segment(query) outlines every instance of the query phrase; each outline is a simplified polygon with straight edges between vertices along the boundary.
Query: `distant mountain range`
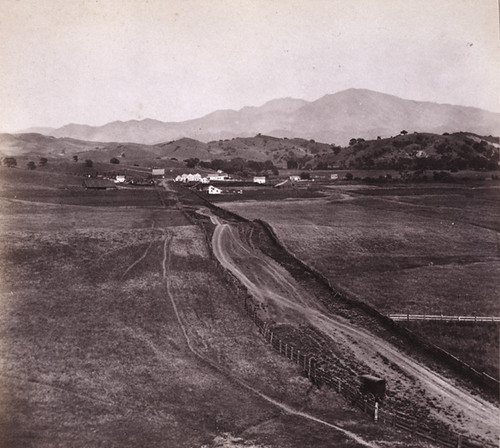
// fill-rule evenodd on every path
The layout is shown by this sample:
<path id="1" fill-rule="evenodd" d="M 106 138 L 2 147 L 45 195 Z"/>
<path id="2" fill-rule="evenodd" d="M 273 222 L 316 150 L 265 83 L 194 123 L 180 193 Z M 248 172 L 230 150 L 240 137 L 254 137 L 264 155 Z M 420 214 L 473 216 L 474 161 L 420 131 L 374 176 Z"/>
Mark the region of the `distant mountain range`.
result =
<path id="1" fill-rule="evenodd" d="M 395 96 L 362 89 L 349 89 L 334 94 L 330 94 L 311 102 L 299 99 L 289 98 L 272 100 L 259 107 L 245 107 L 240 110 L 220 110 L 196 119 L 180 122 L 164 122 L 150 119 L 112 122 L 101 126 L 70 124 L 57 129 L 47 128 L 30 128 L 22 133 L 33 132 L 56 137 L 65 137 L 88 141 L 105 142 L 128 142 L 146 144 L 157 144 L 187 137 L 205 142 L 236 137 L 249 137 L 260 133 L 276 137 L 315 139 L 322 142 L 346 145 L 352 137 L 369 139 L 397 135 L 401 130 L 436 133 L 465 131 L 483 135 L 499 135 L 500 114 L 476 108 L 407 100 Z"/>

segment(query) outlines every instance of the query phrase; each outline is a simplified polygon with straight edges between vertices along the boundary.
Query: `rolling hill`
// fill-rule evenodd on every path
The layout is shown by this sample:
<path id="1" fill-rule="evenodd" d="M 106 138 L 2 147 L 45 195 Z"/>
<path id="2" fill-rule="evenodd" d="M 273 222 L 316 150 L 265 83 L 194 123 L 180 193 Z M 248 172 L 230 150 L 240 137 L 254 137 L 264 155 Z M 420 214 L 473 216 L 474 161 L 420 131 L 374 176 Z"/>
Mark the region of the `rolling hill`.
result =
<path id="1" fill-rule="evenodd" d="M 201 161 L 212 161 L 216 160 L 231 161 L 235 167 L 241 165 L 241 160 L 261 162 L 271 161 L 274 166 L 280 168 L 315 169 L 380 169 L 403 170 L 427 170 L 455 169 L 498 170 L 500 144 L 498 137 L 487 137 L 465 132 L 437 134 L 404 131 L 393 137 L 372 139 L 354 138 L 345 147 L 299 138 L 280 138 L 259 134 L 253 137 L 240 137 L 213 141 L 206 143 L 188 138 L 152 145 L 114 142 L 110 143 L 84 141 L 66 138 L 58 138 L 34 134 L 0 134 L 0 157 L 18 157 L 23 165 L 30 160 L 36 161 L 42 157 L 56 161 L 73 163 L 75 156 L 80 162 L 88 159 L 100 163 L 109 163 L 111 158 L 118 159 L 122 165 L 130 165 L 146 167 L 157 167 L 185 166 L 184 162 L 190 159 L 194 167 Z"/>
<path id="2" fill-rule="evenodd" d="M 188 137 L 205 142 L 236 137 L 250 137 L 259 133 L 277 137 L 297 137 L 344 145 L 353 137 L 366 139 L 396 135 L 403 129 L 410 131 L 437 133 L 466 131 L 484 135 L 499 135 L 500 123 L 500 114 L 469 107 L 406 100 L 395 96 L 363 89 L 349 89 L 333 94 L 329 94 L 311 102 L 299 99 L 289 98 L 272 100 L 259 107 L 245 107 L 239 110 L 219 110 L 199 118 L 182 122 L 164 122 L 150 119 L 112 122 L 98 127 L 75 124 L 70 124 L 57 129 L 39 129 L 42 134 L 58 137 L 67 137 L 89 141 L 112 142 L 132 142 L 144 144 L 156 144 Z"/>

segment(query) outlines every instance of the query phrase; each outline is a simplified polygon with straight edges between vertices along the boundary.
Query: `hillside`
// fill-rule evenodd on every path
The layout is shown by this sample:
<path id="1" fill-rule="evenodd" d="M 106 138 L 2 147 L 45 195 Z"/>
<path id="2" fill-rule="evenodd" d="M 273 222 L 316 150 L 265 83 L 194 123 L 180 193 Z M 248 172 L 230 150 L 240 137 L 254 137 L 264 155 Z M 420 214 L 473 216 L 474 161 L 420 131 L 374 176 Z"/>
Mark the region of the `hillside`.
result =
<path id="1" fill-rule="evenodd" d="M 339 169 L 448 170 L 497 170 L 499 160 L 499 139 L 461 132 L 452 134 L 410 133 L 403 131 L 394 137 L 369 140 L 361 138 L 352 138 L 349 145 L 343 147 L 299 138 L 280 138 L 259 134 L 253 137 L 226 139 L 206 143 L 187 138 L 154 145 L 144 145 L 132 143 L 101 143 L 43 136 L 39 134 L 0 134 L 0 157 L 18 157 L 22 163 L 44 157 L 54 161 L 73 163 L 75 156 L 80 162 L 88 159 L 100 163 L 108 163 L 112 157 L 124 165 L 171 167 L 189 161 L 193 168 L 201 161 L 233 161 L 235 166 L 241 166 L 241 160 L 260 162 L 271 162 L 276 168 L 309 169 Z"/>
<path id="2" fill-rule="evenodd" d="M 438 133 L 466 131 L 484 135 L 499 135 L 500 114 L 469 107 L 406 100 L 395 96 L 362 89 L 349 89 L 333 94 L 329 94 L 311 102 L 299 99 L 289 98 L 272 100 L 259 107 L 244 107 L 239 110 L 219 110 L 199 118 L 182 122 L 165 122 L 149 119 L 142 120 L 118 121 L 95 127 L 86 125 L 70 124 L 57 129 L 39 129 L 42 133 L 58 137 L 69 137 L 89 141 L 112 142 L 134 142 L 144 144 L 155 144 L 187 137 L 205 142 L 236 137 L 249 137 L 260 133 L 277 137 L 299 137 L 344 145 L 354 136 L 367 139 L 379 136 L 386 137 L 397 134 L 402 128 L 410 131 Z"/>
<path id="3" fill-rule="evenodd" d="M 438 135 L 427 133 L 416 133 L 408 134 L 404 132 L 394 137 L 367 141 L 360 139 L 352 139 L 349 146 L 329 154 L 321 155 L 314 160 L 307 162 L 311 168 L 321 168 L 334 167 L 364 169 L 426 170 L 463 170 L 467 169 L 480 170 L 498 170 L 499 156 L 499 138 L 481 137 L 475 134 L 459 132 L 460 133 Z"/>

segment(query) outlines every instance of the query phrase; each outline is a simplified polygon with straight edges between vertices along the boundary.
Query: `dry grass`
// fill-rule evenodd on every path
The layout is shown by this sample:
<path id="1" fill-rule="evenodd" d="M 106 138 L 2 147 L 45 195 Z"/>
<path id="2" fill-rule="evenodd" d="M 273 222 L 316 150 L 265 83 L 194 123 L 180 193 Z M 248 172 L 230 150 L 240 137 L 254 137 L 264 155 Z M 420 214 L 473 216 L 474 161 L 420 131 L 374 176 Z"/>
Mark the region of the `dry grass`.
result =
<path id="1" fill-rule="evenodd" d="M 268 221 L 288 248 L 300 258 L 324 274 L 332 282 L 385 313 L 395 312 L 494 315 L 499 315 L 498 298 L 500 294 L 500 263 L 497 228 L 500 221 L 497 190 L 493 188 L 443 187 L 407 186 L 398 190 L 381 188 L 342 190 L 342 196 L 335 190 L 329 198 L 304 201 L 284 201 L 269 203 L 249 202 L 227 203 L 223 206 L 250 219 L 259 218 Z M 474 358 L 478 368 L 487 365 L 490 372 L 498 369 L 498 353 L 492 358 L 496 346 L 487 330 L 478 330 L 482 341 L 488 341 L 493 348 L 479 360 Z M 463 339 L 468 337 L 454 332 L 455 346 L 462 346 L 463 359 L 473 359 L 467 353 L 470 347 Z M 452 338 L 437 338 L 445 349 L 453 348 L 446 341 Z"/>
<path id="2" fill-rule="evenodd" d="M 152 228 L 145 213 L 142 227 L 132 219 L 127 223 L 118 219 L 114 229 L 110 211 L 101 227 L 94 229 L 84 225 L 98 220 L 91 208 L 80 210 L 76 228 L 72 229 L 52 216 L 54 209 L 45 209 L 44 229 L 34 220 L 23 224 L 22 219 L 29 213 L 29 207 L 20 214 L 13 214 L 6 218 L 25 226 L 23 230 L 2 232 L 0 304 L 0 406 L 0 446 L 16 447 L 163 446 L 188 447 L 218 444 L 226 432 L 259 446 L 305 447 L 313 440 L 316 446 L 359 446 L 335 431 L 301 419 L 289 417 L 232 381 L 232 375 L 241 378 L 273 396 L 332 419 L 369 437 L 389 438 L 335 395 L 313 390 L 293 365 L 275 355 L 262 341 L 244 312 L 237 290 L 222 277 L 204 244 L 204 234 L 193 226 L 171 226 L 165 232 L 173 237 L 169 281 L 189 336 L 204 354 L 232 373 L 228 376 L 203 363 L 190 353 L 167 296 L 162 271 L 164 229 Z M 154 217 L 167 222 L 171 212 L 167 210 Z"/>

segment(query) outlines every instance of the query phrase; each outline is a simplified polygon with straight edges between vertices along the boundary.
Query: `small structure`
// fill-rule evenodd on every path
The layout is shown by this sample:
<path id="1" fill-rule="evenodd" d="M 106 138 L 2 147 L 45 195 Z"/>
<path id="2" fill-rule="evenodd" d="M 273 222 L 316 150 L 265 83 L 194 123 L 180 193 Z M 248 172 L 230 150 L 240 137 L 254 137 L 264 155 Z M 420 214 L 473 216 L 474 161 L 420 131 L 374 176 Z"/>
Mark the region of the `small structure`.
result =
<path id="1" fill-rule="evenodd" d="M 259 184 L 265 184 L 266 182 L 266 177 L 262 176 L 256 176 L 253 178 L 253 182 Z"/>
<path id="2" fill-rule="evenodd" d="M 117 183 L 124 183 L 125 181 L 125 175 L 116 175 L 115 180 L 114 182 Z"/>
<path id="3" fill-rule="evenodd" d="M 89 178 L 84 180 L 82 184 L 85 189 L 97 189 L 102 190 L 111 189 L 115 189 L 117 188 L 113 182 L 109 180 L 100 178 Z"/>
<path id="4" fill-rule="evenodd" d="M 337 173 L 334 173 L 330 175 L 330 179 L 333 180 L 338 180 L 339 177 Z"/>
<path id="5" fill-rule="evenodd" d="M 384 379 L 371 375 L 366 374 L 358 376 L 360 383 L 360 392 L 366 396 L 371 394 L 377 401 L 381 401 L 384 398 L 386 390 L 386 382 Z"/>
<path id="6" fill-rule="evenodd" d="M 301 179 L 299 175 L 292 175 L 289 177 L 290 181 L 295 182 L 299 182 Z"/>
<path id="7" fill-rule="evenodd" d="M 165 169 L 163 168 L 153 168 L 151 173 L 153 177 L 164 177 L 165 173 Z"/>
<path id="8" fill-rule="evenodd" d="M 224 181 L 228 179 L 229 178 L 228 174 L 225 173 L 220 170 L 218 170 L 217 173 L 211 173 L 207 175 L 207 179 L 210 181 Z"/>
<path id="9" fill-rule="evenodd" d="M 213 186 L 214 185 L 210 185 L 208 188 L 208 193 L 213 195 L 214 194 L 221 194 L 222 192 L 222 190 L 218 188 Z"/>
<path id="10" fill-rule="evenodd" d="M 202 176 L 198 173 L 194 174 L 188 173 L 189 174 L 184 174 L 180 175 L 175 178 L 175 182 L 186 182 L 184 183 L 191 182 L 198 182 L 202 181 Z"/>

